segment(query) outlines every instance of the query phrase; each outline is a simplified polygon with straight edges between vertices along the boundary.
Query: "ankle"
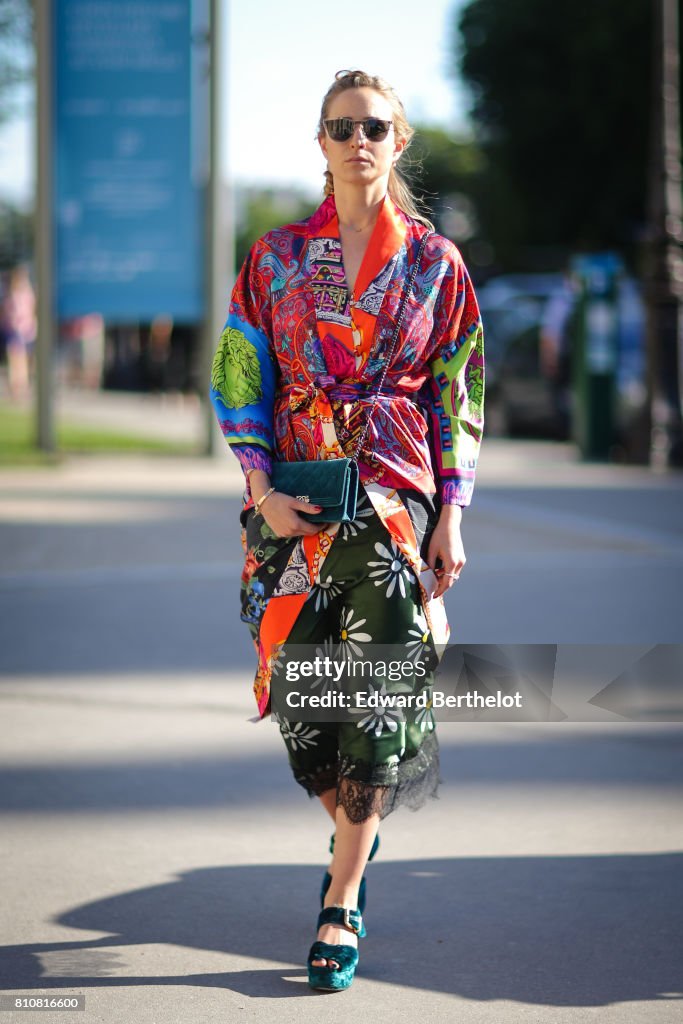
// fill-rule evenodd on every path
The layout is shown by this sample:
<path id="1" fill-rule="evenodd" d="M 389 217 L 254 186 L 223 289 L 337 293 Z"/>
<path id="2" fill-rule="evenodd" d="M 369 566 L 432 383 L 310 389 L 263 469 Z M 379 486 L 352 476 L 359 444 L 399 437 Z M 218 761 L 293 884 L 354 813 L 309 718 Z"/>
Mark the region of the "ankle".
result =
<path id="1" fill-rule="evenodd" d="M 335 886 L 334 879 L 332 884 L 325 895 L 324 907 L 339 906 L 355 910 L 358 906 L 359 886 Z"/>

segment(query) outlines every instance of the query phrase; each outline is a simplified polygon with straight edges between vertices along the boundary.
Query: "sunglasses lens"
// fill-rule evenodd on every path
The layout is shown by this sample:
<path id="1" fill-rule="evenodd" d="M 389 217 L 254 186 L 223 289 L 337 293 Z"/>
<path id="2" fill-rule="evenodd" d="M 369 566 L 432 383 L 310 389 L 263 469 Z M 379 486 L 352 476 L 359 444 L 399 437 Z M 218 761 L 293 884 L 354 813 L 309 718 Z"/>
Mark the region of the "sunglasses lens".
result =
<path id="1" fill-rule="evenodd" d="M 330 137 L 335 141 L 347 141 L 353 134 L 354 128 L 353 121 L 349 118 L 337 118 L 325 122 Z"/>
<path id="2" fill-rule="evenodd" d="M 376 141 L 384 138 L 388 132 L 389 128 L 389 123 L 385 121 L 375 118 L 368 118 L 364 123 L 363 127 L 365 135 L 369 140 Z"/>

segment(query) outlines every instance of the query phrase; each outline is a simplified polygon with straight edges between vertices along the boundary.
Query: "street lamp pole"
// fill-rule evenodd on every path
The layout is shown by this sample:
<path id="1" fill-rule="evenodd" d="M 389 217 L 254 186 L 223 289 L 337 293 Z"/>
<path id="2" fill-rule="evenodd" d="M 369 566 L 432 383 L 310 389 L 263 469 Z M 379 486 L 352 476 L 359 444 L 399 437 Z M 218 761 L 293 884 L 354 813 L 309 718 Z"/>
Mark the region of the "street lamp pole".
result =
<path id="1" fill-rule="evenodd" d="M 678 0 L 653 0 L 655 21 L 654 77 L 648 211 L 649 223 L 646 280 L 647 317 L 648 389 L 650 417 L 650 463 L 660 467 L 683 466 L 683 222 L 682 207 Z"/>

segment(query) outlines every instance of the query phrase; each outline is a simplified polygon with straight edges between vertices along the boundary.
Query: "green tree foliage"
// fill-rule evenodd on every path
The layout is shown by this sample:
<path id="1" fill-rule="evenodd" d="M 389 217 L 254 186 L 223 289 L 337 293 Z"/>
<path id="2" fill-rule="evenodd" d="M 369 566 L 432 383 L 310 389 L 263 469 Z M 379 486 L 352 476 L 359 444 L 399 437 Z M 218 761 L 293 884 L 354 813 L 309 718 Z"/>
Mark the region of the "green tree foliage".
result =
<path id="1" fill-rule="evenodd" d="M 482 230 L 492 243 L 499 261 L 510 267 L 533 264 L 535 255 L 557 246 L 569 249 L 616 248 L 632 256 L 644 226 L 649 135 L 648 115 L 652 77 L 652 29 L 650 0 L 594 0 L 590 3 L 559 0 L 473 0 L 456 16 L 453 53 L 473 96 L 472 113 L 485 159 L 481 185 L 486 199 L 478 207 Z"/>
<path id="2" fill-rule="evenodd" d="M 441 128 L 421 126 L 417 128 L 409 153 L 410 161 L 407 170 L 414 191 L 439 232 L 455 242 L 469 262 L 477 265 L 481 232 L 479 220 L 479 209 L 482 203 L 481 186 L 483 166 L 483 156 L 479 145 L 471 138 L 452 136 Z"/>
<path id="3" fill-rule="evenodd" d="M 6 270 L 14 266 L 18 263 L 29 261 L 32 254 L 33 228 L 33 215 L 17 208 L 12 204 L 0 200 L 0 271 Z"/>
<path id="4" fill-rule="evenodd" d="M 472 137 L 455 136 L 439 128 L 418 126 L 410 152 L 410 163 L 406 169 L 415 192 L 439 233 L 454 241 L 463 254 L 472 273 L 478 279 L 481 273 L 488 273 L 492 249 L 486 240 L 480 213 L 486 202 L 484 173 L 486 162 L 480 146 Z"/>
<path id="5" fill-rule="evenodd" d="M 455 137 L 442 129 L 433 127 L 418 126 L 409 152 L 414 161 L 419 162 L 421 168 L 415 175 L 418 188 L 424 192 L 425 201 L 429 201 L 430 194 L 440 196 L 471 185 L 472 181 L 481 170 L 482 162 L 479 147 L 472 139 Z"/>
<path id="6" fill-rule="evenodd" d="M 17 87 L 31 80 L 33 73 L 33 7 L 30 0 L 0 0 L 0 124 L 9 120 L 16 112 Z"/>
<path id="7" fill-rule="evenodd" d="M 238 270 L 244 261 L 252 244 L 265 233 L 272 229 L 304 218 L 312 213 L 321 199 L 309 199 L 295 192 L 272 189 L 247 190 L 238 194 L 236 203 L 237 213 L 237 220 L 235 244 L 235 265 Z"/>

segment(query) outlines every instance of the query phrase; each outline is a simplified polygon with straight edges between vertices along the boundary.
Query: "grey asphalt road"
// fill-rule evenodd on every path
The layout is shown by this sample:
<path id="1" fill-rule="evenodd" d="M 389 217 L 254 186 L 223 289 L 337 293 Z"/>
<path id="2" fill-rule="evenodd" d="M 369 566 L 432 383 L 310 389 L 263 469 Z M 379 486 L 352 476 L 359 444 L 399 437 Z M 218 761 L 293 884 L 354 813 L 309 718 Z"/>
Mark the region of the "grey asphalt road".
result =
<path id="1" fill-rule="evenodd" d="M 0 1022 L 37 1019 L 116 1022 L 357 1021 L 516 1022 L 679 1022 L 683 985 L 681 955 L 683 723 L 627 720 L 607 709 L 584 706 L 562 722 L 440 722 L 443 782 L 439 798 L 416 815 L 402 809 L 383 823 L 381 852 L 368 869 L 367 938 L 362 941 L 360 969 L 351 991 L 328 996 L 309 991 L 303 962 L 314 935 L 317 898 L 331 826 L 289 776 L 278 731 L 269 721 L 253 723 L 253 657 L 246 630 L 237 618 L 239 476 L 228 456 L 214 461 L 134 458 L 74 459 L 56 470 L 4 470 L 0 476 L 0 783 L 2 902 L 0 925 L 0 994 L 27 997 L 85 994 L 85 1013 L 2 1010 Z M 454 641 L 472 644 L 632 645 L 639 650 L 680 642 L 683 565 L 683 478 L 636 469 L 579 464 L 571 445 L 492 441 L 483 450 L 477 491 L 463 528 L 469 562 L 447 601 Z"/>

